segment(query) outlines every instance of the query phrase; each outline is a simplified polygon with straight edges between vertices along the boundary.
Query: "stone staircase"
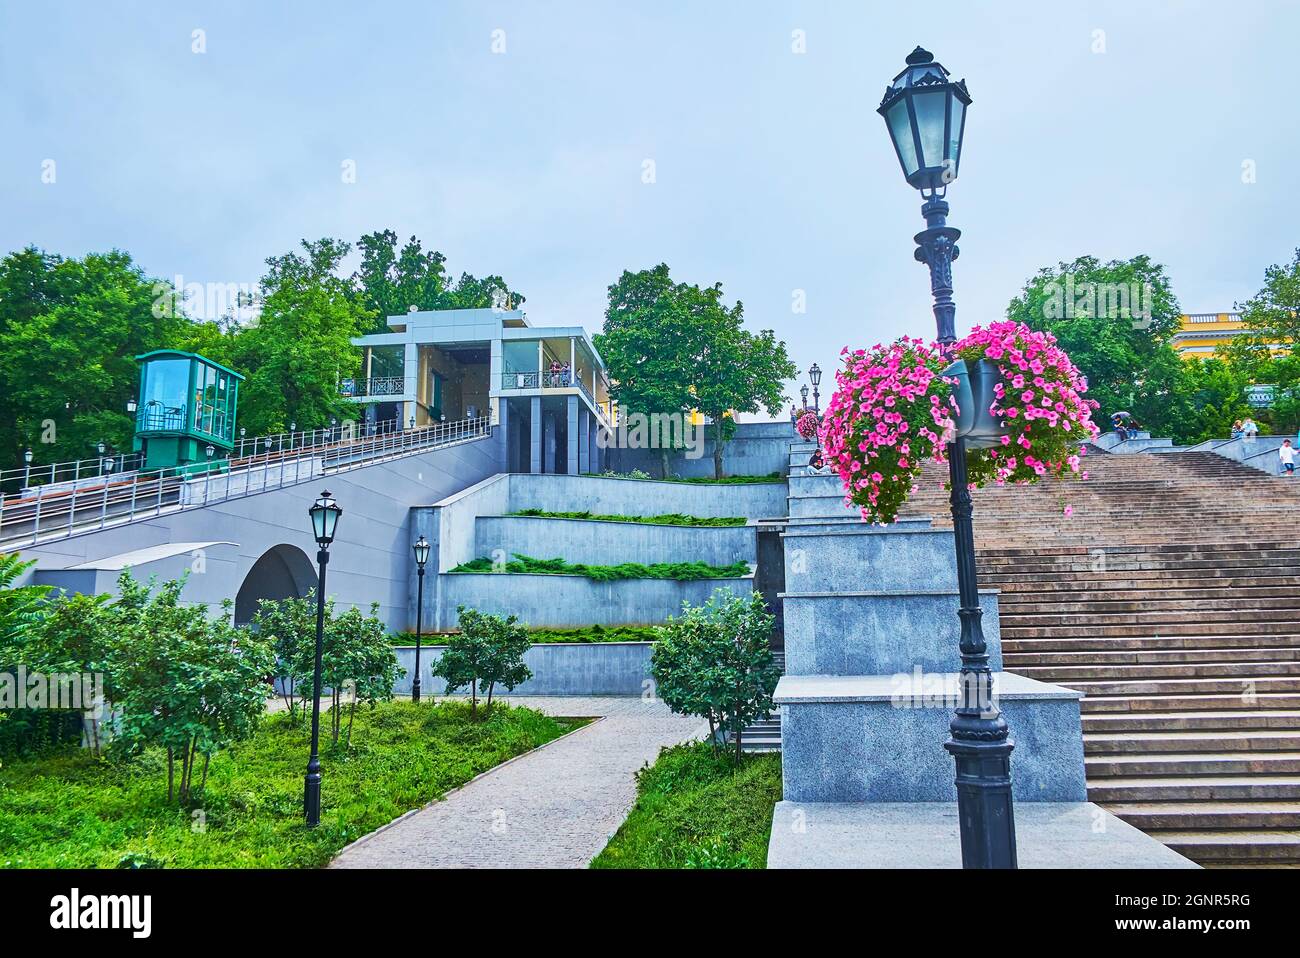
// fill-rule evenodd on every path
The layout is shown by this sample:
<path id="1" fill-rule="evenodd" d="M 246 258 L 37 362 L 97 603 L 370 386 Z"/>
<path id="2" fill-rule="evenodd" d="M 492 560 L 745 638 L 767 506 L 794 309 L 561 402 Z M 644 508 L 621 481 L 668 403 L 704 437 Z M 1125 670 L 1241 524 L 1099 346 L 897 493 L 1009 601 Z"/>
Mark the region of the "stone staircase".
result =
<path id="1" fill-rule="evenodd" d="M 1105 455 L 1096 450 L 1085 460 L 1091 477 L 1084 483 L 1043 482 L 1031 488 L 978 490 L 974 496 L 981 587 L 999 588 L 1004 661 L 1008 670 L 1080 690 L 1088 797 L 1202 865 L 1300 865 L 1300 544 L 1292 533 L 1300 512 L 1300 481 L 1274 478 L 1211 453 Z M 942 469 L 927 467 L 925 481 L 906 511 L 935 515 L 937 525 L 948 525 Z"/>

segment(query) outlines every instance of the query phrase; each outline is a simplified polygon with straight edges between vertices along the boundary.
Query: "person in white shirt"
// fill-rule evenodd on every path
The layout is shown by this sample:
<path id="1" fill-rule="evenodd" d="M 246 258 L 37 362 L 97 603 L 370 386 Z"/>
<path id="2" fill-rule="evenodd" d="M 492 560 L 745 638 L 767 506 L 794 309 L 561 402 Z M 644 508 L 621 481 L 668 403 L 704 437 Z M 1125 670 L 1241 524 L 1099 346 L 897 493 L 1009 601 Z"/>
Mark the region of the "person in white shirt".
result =
<path id="1" fill-rule="evenodd" d="M 1285 439 L 1282 445 L 1279 449 L 1279 456 L 1282 467 L 1288 478 L 1293 477 L 1295 470 L 1295 451 L 1290 439 Z"/>

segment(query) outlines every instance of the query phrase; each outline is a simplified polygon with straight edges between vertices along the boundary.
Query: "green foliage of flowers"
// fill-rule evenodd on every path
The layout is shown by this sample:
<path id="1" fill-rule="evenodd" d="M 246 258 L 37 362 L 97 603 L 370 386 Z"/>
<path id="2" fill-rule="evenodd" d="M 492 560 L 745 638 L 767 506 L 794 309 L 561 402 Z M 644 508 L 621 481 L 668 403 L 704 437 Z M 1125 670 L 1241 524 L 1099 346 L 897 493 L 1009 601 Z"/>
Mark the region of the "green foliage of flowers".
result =
<path id="1" fill-rule="evenodd" d="M 716 754 L 706 743 L 697 742 L 664 749 L 655 763 L 642 769 L 637 776 L 637 798 L 631 813 L 603 851 L 591 862 L 591 868 L 765 868 L 774 804 L 781 799 L 781 766 L 778 754 L 746 755 L 738 762 L 731 752 Z"/>
<path id="2" fill-rule="evenodd" d="M 536 509 L 525 509 L 508 514 L 516 516 L 640 523 L 658 525 L 701 527 L 729 527 L 745 525 L 747 520 L 743 517 L 700 517 L 679 513 L 670 513 L 647 516 L 634 516 L 618 514 L 598 514 L 587 511 L 573 512 L 552 512 Z"/>
<path id="3" fill-rule="evenodd" d="M 436 706 L 391 700 L 358 714 L 352 742 L 322 743 L 323 805 L 320 827 L 310 830 L 303 822 L 303 776 L 309 748 L 309 728 L 283 713 L 270 717 L 252 737 L 225 750 L 213 758 L 205 790 L 183 806 L 166 803 L 166 757 L 155 748 L 127 762 L 105 762 L 77 749 L 42 758 L 7 762 L 0 773 L 0 867 L 180 867 L 267 868 L 324 866 L 343 846 L 410 810 L 434 800 L 486 770 L 584 724 L 582 720 L 555 719 L 528 709 L 496 705 L 482 721 L 471 722 L 469 704 L 443 701 Z"/>
<path id="4" fill-rule="evenodd" d="M 559 574 L 583 576 L 600 581 L 612 581 L 649 578 L 688 581 L 712 578 L 734 578 L 748 575 L 750 571 L 748 563 L 741 561 L 725 566 L 712 566 L 702 562 L 656 563 L 651 564 L 625 563 L 609 566 L 570 563 L 562 558 L 539 559 L 515 553 L 515 558 L 501 566 L 496 566 L 491 558 L 482 557 L 471 560 L 452 569 L 451 573 L 492 573 L 499 572 L 539 574 Z"/>

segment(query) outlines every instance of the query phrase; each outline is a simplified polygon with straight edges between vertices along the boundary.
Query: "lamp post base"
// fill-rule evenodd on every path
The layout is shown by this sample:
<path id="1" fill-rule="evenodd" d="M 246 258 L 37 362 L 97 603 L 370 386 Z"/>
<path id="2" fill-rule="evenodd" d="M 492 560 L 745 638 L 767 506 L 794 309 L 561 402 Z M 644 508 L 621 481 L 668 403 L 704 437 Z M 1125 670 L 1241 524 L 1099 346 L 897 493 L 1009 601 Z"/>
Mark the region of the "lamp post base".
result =
<path id="1" fill-rule="evenodd" d="M 421 685 L 418 678 L 413 681 L 412 688 L 412 701 L 416 703 L 420 702 L 421 698 Z"/>
<path id="2" fill-rule="evenodd" d="M 1018 868 L 1010 772 L 1010 754 L 1015 746 L 1005 739 L 1000 742 L 973 742 L 950 739 L 943 746 L 956 760 L 956 784 L 961 841 L 962 867 L 968 869 L 1013 869 Z"/>
<path id="3" fill-rule="evenodd" d="M 309 770 L 305 777 L 305 792 L 304 803 L 306 823 L 310 827 L 319 826 L 321 802 L 321 772 L 317 769 L 313 771 Z"/>

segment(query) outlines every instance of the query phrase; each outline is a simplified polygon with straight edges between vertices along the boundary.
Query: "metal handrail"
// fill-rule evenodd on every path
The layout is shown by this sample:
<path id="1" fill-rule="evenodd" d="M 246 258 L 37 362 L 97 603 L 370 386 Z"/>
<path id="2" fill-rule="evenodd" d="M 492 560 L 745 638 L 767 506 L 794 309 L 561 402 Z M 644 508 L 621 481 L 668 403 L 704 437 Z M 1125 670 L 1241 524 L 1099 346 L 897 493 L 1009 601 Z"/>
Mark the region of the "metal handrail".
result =
<path id="1" fill-rule="evenodd" d="M 356 398 L 380 396 L 393 396 L 402 395 L 405 391 L 405 377 L 374 377 L 350 380 L 346 380 L 340 384 L 340 395 L 351 398 Z"/>
<path id="2" fill-rule="evenodd" d="M 115 473 L 110 471 L 86 481 L 56 482 L 26 487 L 18 493 L 0 496 L 0 551 L 9 551 L 162 515 L 255 495 L 417 453 L 490 436 L 493 427 L 489 415 L 470 419 L 438 423 L 416 429 L 376 428 L 368 434 L 343 436 L 341 429 L 315 431 L 321 441 L 215 461 L 207 471 L 187 475 L 176 468 Z"/>

